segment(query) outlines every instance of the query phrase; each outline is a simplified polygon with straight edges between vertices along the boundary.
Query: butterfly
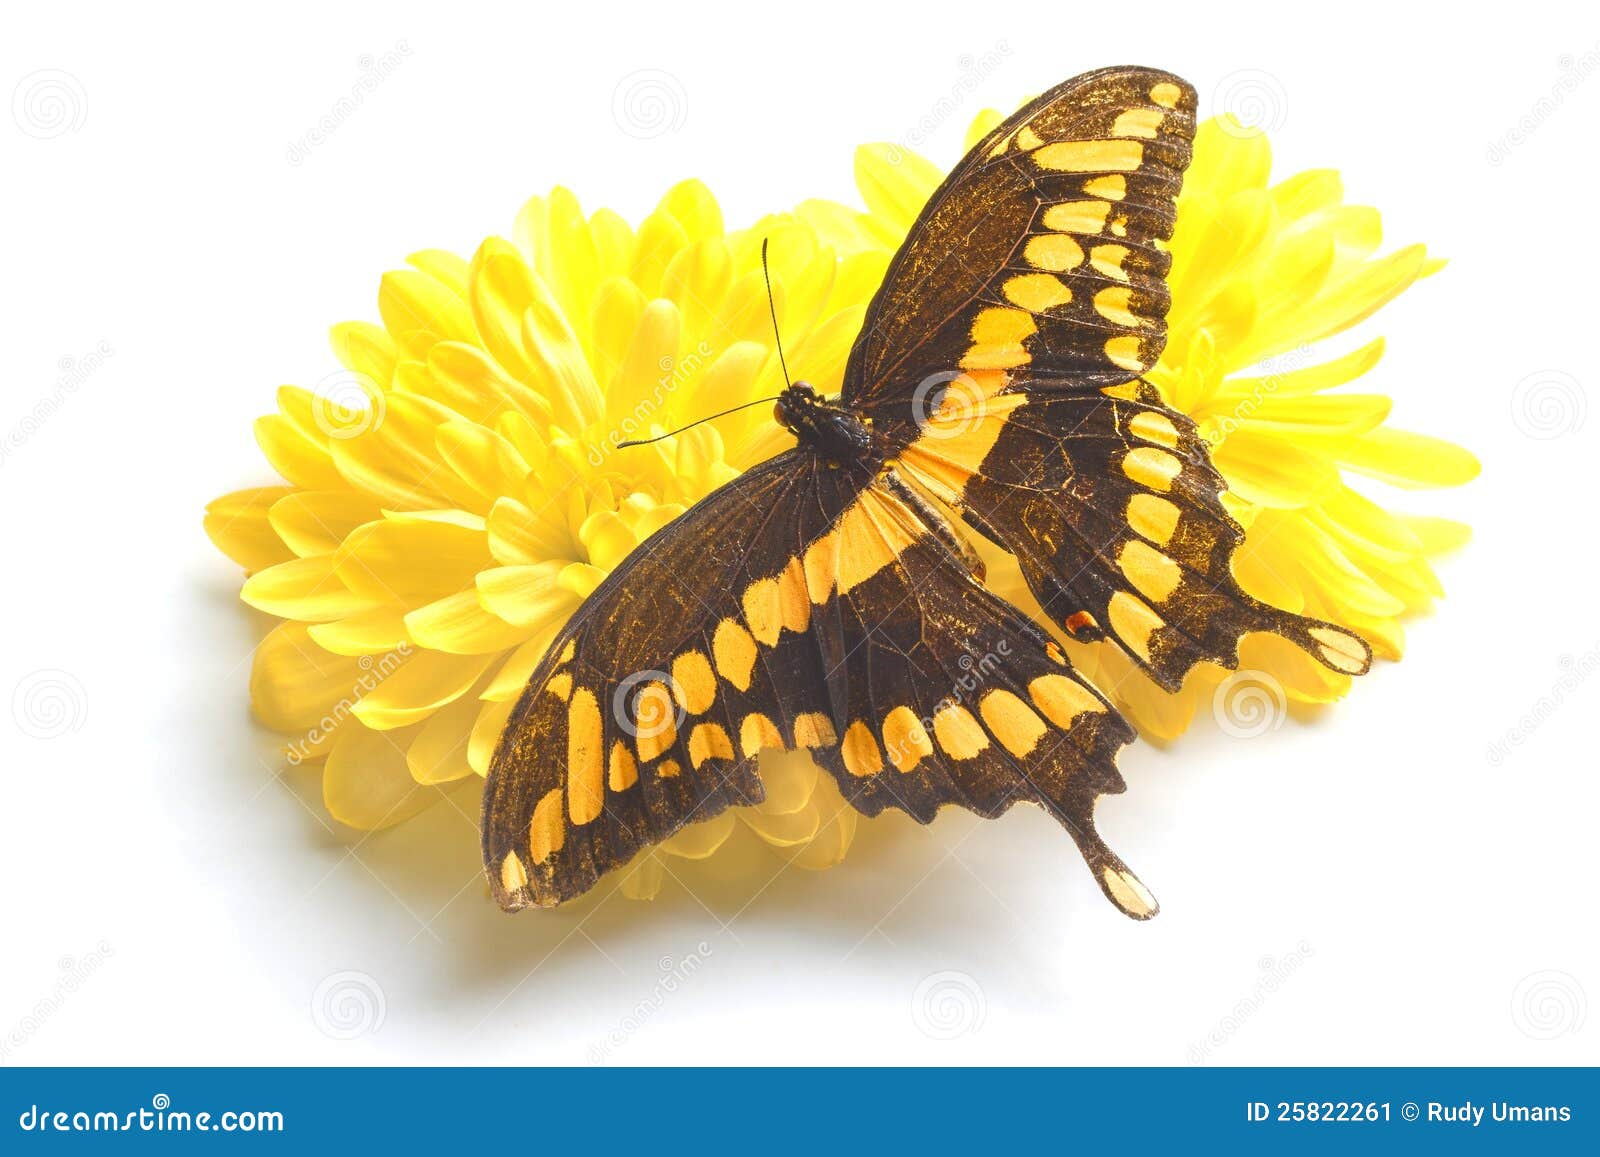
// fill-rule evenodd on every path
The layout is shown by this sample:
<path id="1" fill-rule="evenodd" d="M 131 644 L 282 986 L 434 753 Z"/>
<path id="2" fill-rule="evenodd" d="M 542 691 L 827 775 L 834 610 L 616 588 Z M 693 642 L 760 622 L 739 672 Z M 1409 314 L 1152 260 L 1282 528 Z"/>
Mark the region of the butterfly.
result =
<path id="1" fill-rule="evenodd" d="M 1140 920 L 1158 911 L 1154 896 L 1095 831 L 1097 799 L 1126 789 L 1114 759 L 1136 733 L 1039 624 L 985 587 L 973 533 L 1011 553 L 1047 618 L 1075 641 L 1112 640 L 1161 686 L 1174 691 L 1198 662 L 1235 667 L 1244 634 L 1273 631 L 1340 673 L 1365 673 L 1372 651 L 1356 634 L 1261 603 L 1239 588 L 1229 566 L 1243 532 L 1221 504 L 1222 481 L 1193 422 L 1167 406 L 1142 376 L 1164 349 L 1169 240 L 1195 129 L 1196 91 L 1175 75 L 1142 67 L 1113 67 L 1070 79 L 1030 102 L 977 143 L 932 196 L 889 266 L 854 344 L 837 400 L 796 381 L 776 401 L 775 416 L 797 443 L 715 491 L 642 544 L 581 604 L 533 674 L 506 725 L 488 774 L 481 822 L 489 886 L 504 909 L 559 905 L 686 825 L 765 798 L 756 760 L 763 748 L 806 749 L 864 815 L 897 807 L 924 824 L 950 804 L 993 818 L 1020 801 L 1040 805 L 1065 827 L 1109 901 Z"/>

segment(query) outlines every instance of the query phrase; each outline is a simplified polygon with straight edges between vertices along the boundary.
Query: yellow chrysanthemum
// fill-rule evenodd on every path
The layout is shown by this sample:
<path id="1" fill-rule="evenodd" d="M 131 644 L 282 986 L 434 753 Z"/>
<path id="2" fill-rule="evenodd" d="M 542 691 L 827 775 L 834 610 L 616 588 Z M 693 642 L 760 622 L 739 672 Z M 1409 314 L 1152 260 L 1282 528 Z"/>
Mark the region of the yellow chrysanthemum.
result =
<path id="1" fill-rule="evenodd" d="M 510 239 L 488 238 L 470 261 L 429 249 L 381 279 L 378 325 L 354 321 L 333 328 L 334 353 L 345 368 L 312 388 L 284 387 L 256 433 L 270 464 L 289 483 L 230 493 L 208 507 L 205 529 L 248 572 L 243 601 L 282 620 L 258 647 L 250 687 L 256 717 L 287 737 L 290 763 L 320 765 L 328 811 L 365 830 L 399 823 L 454 789 L 475 797 L 505 718 L 548 643 L 575 608 L 636 545 L 704 495 L 791 440 L 761 408 L 638 449 L 615 446 L 781 389 L 758 251 L 771 238 L 775 304 L 795 375 L 835 392 L 865 308 L 902 236 L 941 175 L 928 161 L 884 145 L 860 150 L 856 169 L 867 213 L 816 200 L 729 234 L 713 196 L 696 181 L 676 186 L 636 230 L 607 209 L 587 217 L 565 189 L 529 201 Z M 1356 323 L 1432 268 L 1419 245 L 1377 260 L 1377 213 L 1343 204 L 1336 174 L 1309 172 L 1269 188 L 1267 142 L 1211 123 L 1201 128 L 1174 239 L 1172 339 L 1151 379 L 1209 433 L 1248 537 L 1237 570 L 1259 597 L 1350 625 L 1398 658 L 1400 616 L 1439 592 L 1426 558 L 1465 537 L 1456 523 L 1391 515 L 1343 484 L 1343 470 L 1412 486 L 1456 484 L 1476 471 L 1464 450 L 1385 427 L 1387 398 L 1322 392 L 1353 379 L 1377 361 L 1379 342 L 1331 362 L 1310 362 L 1305 346 Z M 803 867 L 828 867 L 846 854 L 857 817 L 805 754 L 766 754 L 761 765 L 769 800 L 685 829 L 655 852 L 703 859 L 742 825 Z M 1196 676 L 1177 697 L 1163 693 L 1108 647 L 1078 648 L 1077 660 L 1153 735 L 1178 734 L 1218 675 Z M 1265 639 L 1246 658 L 1307 702 L 1336 698 L 1349 682 Z M 633 896 L 655 893 L 665 866 L 654 852 L 638 860 L 621 885 Z M 990 551 L 991 585 L 1025 606 L 1033 605 L 1012 562 Z M 996 119 L 986 113 L 973 127 L 973 140 Z M 1279 368 L 1239 375 L 1269 357 Z"/>

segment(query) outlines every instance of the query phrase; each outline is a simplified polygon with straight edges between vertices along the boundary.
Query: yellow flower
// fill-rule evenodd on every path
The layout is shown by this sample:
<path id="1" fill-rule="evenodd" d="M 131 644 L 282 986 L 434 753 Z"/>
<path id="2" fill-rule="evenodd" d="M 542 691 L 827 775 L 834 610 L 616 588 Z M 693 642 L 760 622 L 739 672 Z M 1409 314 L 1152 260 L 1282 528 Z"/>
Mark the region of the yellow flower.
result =
<path id="1" fill-rule="evenodd" d="M 771 238 L 774 297 L 793 372 L 834 393 L 865 309 L 894 250 L 941 174 L 929 161 L 888 146 L 864 146 L 856 162 L 866 213 L 818 200 L 728 234 L 713 196 L 696 181 L 676 186 L 636 230 L 607 209 L 587 216 L 565 189 L 527 202 L 510 239 L 488 238 L 471 259 L 425 249 L 379 283 L 379 324 L 347 322 L 332 329 L 340 370 L 310 389 L 285 385 L 256 435 L 269 462 L 287 483 L 230 493 L 208 506 L 205 527 L 217 546 L 247 570 L 243 601 L 282 620 L 259 645 L 249 687 L 256 717 L 287 738 L 288 761 L 321 768 L 324 799 L 334 817 L 359 829 L 387 827 L 456 792 L 471 815 L 498 733 L 535 664 L 570 613 L 638 543 L 739 471 L 790 444 L 767 410 L 755 408 L 639 449 L 615 446 L 781 389 L 760 268 L 760 240 Z M 1372 368 L 1380 342 L 1331 361 L 1312 361 L 1305 347 L 1360 320 L 1433 268 L 1419 245 L 1377 260 L 1377 213 L 1343 204 L 1336 174 L 1313 171 L 1269 187 L 1267 142 L 1211 123 L 1201 129 L 1174 240 L 1172 336 L 1152 380 L 1211 436 L 1236 515 L 1250 528 L 1238 574 L 1259 597 L 1356 627 L 1385 654 L 1399 657 L 1399 615 L 1426 605 L 1439 589 L 1426 558 L 1465 539 L 1457 523 L 1392 515 L 1344 484 L 1346 471 L 1408 486 L 1453 485 L 1476 472 L 1470 455 L 1444 442 L 1384 427 L 1386 397 L 1323 393 Z M 801 867 L 824 868 L 844 858 L 858 818 L 804 753 L 767 753 L 761 762 L 769 800 L 688 828 L 637 861 L 621 883 L 628 895 L 654 895 L 674 857 L 707 858 L 743 827 Z M 1221 673 L 1198 674 L 1178 696 L 1164 694 L 1109 647 L 1077 648 L 1076 660 L 1152 735 L 1179 734 Z M 1273 640 L 1251 640 L 1246 664 L 1270 672 L 1300 701 L 1326 701 L 1349 684 Z M 991 585 L 1023 606 L 1033 607 L 1013 561 L 990 550 Z M 995 122 L 991 112 L 974 124 L 973 140 Z"/>
<path id="2" fill-rule="evenodd" d="M 1457 486 L 1476 476 L 1479 463 L 1464 449 L 1436 438 L 1386 426 L 1391 400 L 1377 393 L 1331 392 L 1373 369 L 1384 350 L 1380 337 L 1336 358 L 1313 350 L 1313 343 L 1340 334 L 1443 265 L 1415 244 L 1378 258 L 1382 230 L 1376 209 L 1345 204 L 1337 172 L 1312 169 L 1270 185 L 1271 149 L 1265 136 L 1226 117 L 1202 123 L 1180 199 L 1174 239 L 1168 345 L 1160 362 L 1147 375 L 1169 404 L 1195 418 L 1227 483 L 1226 504 L 1248 532 L 1234 563 L 1235 575 L 1249 592 L 1277 606 L 1347 625 L 1367 638 L 1380 656 L 1399 660 L 1404 646 L 1400 617 L 1427 608 L 1443 591 L 1428 560 L 1466 542 L 1467 527 L 1444 518 L 1392 513 L 1349 483 L 1352 474 L 1406 489 Z M 842 252 L 896 248 L 942 175 L 931 163 L 892 145 L 859 149 L 855 171 L 867 213 L 829 202 L 806 202 L 797 212 Z M 1202 664 L 1176 695 L 1163 691 L 1110 642 L 1082 645 L 1066 640 L 1075 664 L 1117 701 L 1146 736 L 1168 740 L 1182 733 L 1228 672 Z M 1343 696 L 1352 683 L 1275 636 L 1250 636 L 1241 650 L 1241 665 L 1276 681 L 1287 700 L 1320 704 Z M 1042 619 L 1013 559 L 979 542 L 989 569 L 989 585 Z M 990 109 L 968 131 L 968 148 L 1002 119 Z"/>

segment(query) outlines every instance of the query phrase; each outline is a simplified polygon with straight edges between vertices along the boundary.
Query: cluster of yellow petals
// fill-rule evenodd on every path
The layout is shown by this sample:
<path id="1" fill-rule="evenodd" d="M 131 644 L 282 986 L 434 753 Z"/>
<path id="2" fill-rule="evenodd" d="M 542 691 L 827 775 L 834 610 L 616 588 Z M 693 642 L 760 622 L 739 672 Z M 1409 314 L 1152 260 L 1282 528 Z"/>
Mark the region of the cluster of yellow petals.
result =
<path id="1" fill-rule="evenodd" d="M 774 299 L 792 370 L 825 391 L 838 390 L 849 349 L 889 259 L 941 174 L 922 158 L 885 145 L 859 150 L 856 173 L 867 211 L 816 200 L 729 234 L 713 196 L 697 181 L 676 186 L 637 229 L 606 209 L 587 215 L 565 189 L 527 202 L 510 239 L 488 238 L 471 259 L 428 249 L 380 281 L 379 324 L 348 322 L 332 330 L 341 371 L 313 388 L 282 387 L 277 412 L 258 420 L 257 442 L 285 484 L 235 491 L 207 507 L 206 532 L 247 574 L 242 600 L 281 620 L 258 646 L 249 689 L 256 717 L 286 737 L 290 762 L 321 767 L 324 799 L 335 818 L 363 830 L 394 825 L 456 790 L 470 811 L 505 718 L 551 638 L 588 593 L 639 543 L 710 491 L 789 443 L 763 407 L 639 448 L 615 447 L 782 388 L 759 259 L 762 238 L 771 238 Z M 1440 520 L 1390 514 L 1343 483 L 1347 471 L 1410 487 L 1464 482 L 1477 467 L 1458 447 L 1385 427 L 1386 397 L 1325 392 L 1372 368 L 1380 342 L 1331 361 L 1311 361 L 1306 345 L 1355 324 L 1433 268 L 1419 245 L 1379 258 L 1376 211 L 1343 205 L 1337 174 L 1311 171 L 1269 187 L 1265 138 L 1203 125 L 1174 237 L 1172 341 L 1152 380 L 1209 434 L 1248 538 L 1237 572 L 1259 597 L 1356 627 L 1385 655 L 1399 657 L 1399 616 L 1427 605 L 1440 589 L 1426 558 L 1463 540 L 1465 528 Z M 636 863 L 621 885 L 632 896 L 658 890 L 668 856 L 705 858 L 743 827 L 802 867 L 828 867 L 846 855 L 857 818 L 805 754 L 767 753 L 761 765 L 769 800 L 686 829 Z M 1180 733 L 1220 672 L 1195 676 L 1178 696 L 1164 694 L 1106 646 L 1075 655 L 1149 734 Z M 1272 672 L 1296 699 L 1320 702 L 1343 694 L 1349 681 L 1263 639 L 1248 665 Z M 1031 607 L 1013 562 L 990 551 L 991 584 Z"/>

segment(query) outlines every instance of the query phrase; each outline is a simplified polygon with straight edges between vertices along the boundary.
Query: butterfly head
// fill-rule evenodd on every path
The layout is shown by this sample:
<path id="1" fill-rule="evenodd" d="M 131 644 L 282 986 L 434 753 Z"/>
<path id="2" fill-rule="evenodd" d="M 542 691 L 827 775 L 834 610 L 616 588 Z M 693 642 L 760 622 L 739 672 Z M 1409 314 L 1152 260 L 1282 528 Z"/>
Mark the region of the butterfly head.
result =
<path id="1" fill-rule="evenodd" d="M 836 463 L 868 461 L 874 456 L 875 441 L 868 425 L 853 412 L 826 399 L 809 384 L 802 381 L 791 385 L 779 396 L 774 409 L 775 420 L 796 435 L 801 444 L 812 447 L 826 460 Z"/>

